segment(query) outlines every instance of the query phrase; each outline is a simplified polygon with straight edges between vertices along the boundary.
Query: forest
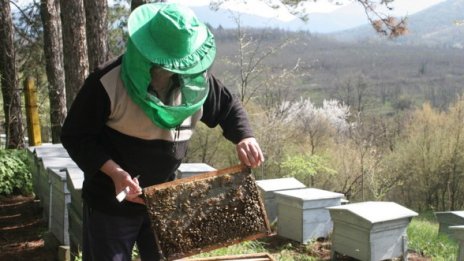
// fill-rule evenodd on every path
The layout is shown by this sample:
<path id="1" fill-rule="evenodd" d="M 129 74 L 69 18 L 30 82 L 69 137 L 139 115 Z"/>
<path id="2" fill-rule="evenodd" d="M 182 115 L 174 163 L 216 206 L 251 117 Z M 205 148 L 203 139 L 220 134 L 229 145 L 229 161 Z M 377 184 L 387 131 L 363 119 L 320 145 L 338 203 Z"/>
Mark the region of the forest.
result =
<path id="1" fill-rule="evenodd" d="M 350 202 L 373 200 L 391 200 L 418 211 L 435 210 L 454 210 L 464 208 L 464 99 L 461 95 L 464 87 L 464 54 L 461 49 L 413 46 L 394 44 L 386 36 L 384 42 L 345 43 L 336 41 L 325 35 L 314 35 L 309 32 L 292 32 L 274 29 L 262 29 L 243 28 L 238 20 L 236 29 L 211 28 L 216 38 L 218 53 L 212 72 L 236 94 L 247 109 L 255 134 L 265 154 L 266 162 L 253 172 L 258 179 L 284 177 L 294 177 L 309 186 L 343 193 Z M 97 3 L 91 9 L 99 10 L 107 8 L 107 21 L 93 21 L 91 16 L 87 17 L 87 23 L 102 23 L 107 26 L 92 26 L 107 34 L 108 41 L 103 43 L 94 42 L 99 38 L 85 33 L 85 23 L 74 23 L 80 19 L 63 19 L 62 29 L 51 18 L 61 15 L 51 1 L 35 2 L 18 12 L 11 12 L 8 1 L 2 0 L 2 46 L 10 44 L 15 48 L 2 48 L 1 64 L 3 109 L 2 114 L 3 132 L 10 138 L 16 131 L 18 140 L 7 139 L 5 147 L 20 147 L 27 130 L 22 83 L 32 76 L 38 89 L 42 142 L 59 143 L 59 128 L 66 114 L 66 105 L 70 105 L 85 76 L 99 64 L 121 55 L 124 49 L 126 19 L 130 9 L 123 2 L 110 7 L 98 6 L 102 1 L 83 1 Z M 234 146 L 222 137 L 220 128 L 212 130 L 200 124 L 190 143 L 186 162 L 204 162 L 216 168 L 226 167 L 237 163 Z M 75 16 L 67 11 L 84 14 L 84 6 L 71 6 L 75 1 L 62 0 L 61 17 Z M 74 45 L 78 38 L 87 38 L 89 48 Z M 13 81 L 3 80 L 12 76 L 9 57 L 15 57 Z M 103 47 L 108 49 L 104 56 L 91 52 Z M 11 27 L 4 26 L 8 21 L 7 16 L 12 13 Z M 18 113 L 11 110 L 18 102 L 21 109 Z M 8 28 L 12 28 L 11 38 L 4 37 Z M 64 46 L 63 53 L 55 52 L 58 45 Z M 15 55 L 5 55 L 5 50 L 13 50 Z M 17 89 L 7 85 L 12 81 L 18 85 Z M 79 66 L 87 56 L 87 66 Z"/>
<path id="2" fill-rule="evenodd" d="M 384 44 L 373 43 L 351 44 L 334 41 L 327 36 L 285 32 L 276 30 L 258 31 L 249 30 L 241 33 L 237 31 L 216 31 L 221 58 L 214 68 L 228 86 L 237 86 L 237 93 L 246 105 L 253 119 L 254 127 L 268 159 L 257 175 L 264 178 L 293 176 L 311 186 L 344 193 L 351 201 L 380 200 L 391 200 L 403 204 L 419 211 L 459 209 L 463 207 L 463 167 L 462 163 L 463 105 L 462 91 L 464 87 L 464 55 L 462 50 L 449 48 L 434 48 L 391 44 L 387 38 Z M 209 158 L 205 151 L 193 153 L 191 159 L 202 160 L 215 165 L 227 153 L 211 153 Z M 217 143 L 207 140 L 203 133 L 194 140 L 204 145 Z"/>

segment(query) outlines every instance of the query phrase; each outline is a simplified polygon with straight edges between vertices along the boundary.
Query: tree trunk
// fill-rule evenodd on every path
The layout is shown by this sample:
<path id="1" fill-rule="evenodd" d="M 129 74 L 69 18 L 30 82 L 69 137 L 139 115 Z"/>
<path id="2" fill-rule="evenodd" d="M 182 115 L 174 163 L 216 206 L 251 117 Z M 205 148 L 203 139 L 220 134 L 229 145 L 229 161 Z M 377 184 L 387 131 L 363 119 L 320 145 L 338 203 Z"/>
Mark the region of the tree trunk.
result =
<path id="1" fill-rule="evenodd" d="M 108 7 L 107 0 L 84 0 L 85 9 L 86 17 L 86 34 L 87 38 L 88 50 L 89 63 L 90 71 L 92 71 L 96 68 L 101 64 L 108 60 L 108 17 L 107 19 Z"/>
<path id="2" fill-rule="evenodd" d="M 149 2 L 148 0 L 132 0 L 131 3 L 131 11 L 132 11 L 139 6 L 143 4 L 145 4 Z M 156 0 L 155 2 L 157 2 Z"/>
<path id="3" fill-rule="evenodd" d="M 52 138 L 52 143 L 60 143 L 61 127 L 67 114 L 65 91 L 65 81 L 63 63 L 63 51 L 62 40 L 61 23 L 59 15 L 60 11 L 60 6 L 58 0 L 41 0 L 41 6 L 40 10 L 44 33 L 44 51 L 46 63 L 46 71 L 49 84 L 49 90 L 48 90 L 50 105 L 50 115 Z"/>
<path id="4" fill-rule="evenodd" d="M 85 14 L 83 0 L 60 0 L 61 6 L 61 15 L 64 59 L 66 98 L 67 107 L 70 107 L 79 90 L 83 84 L 88 73 L 88 61 L 86 37 L 85 22 Z"/>
<path id="5" fill-rule="evenodd" d="M 20 90 L 18 86 L 17 74 L 15 62 L 14 33 L 9 0 L 0 0 L 0 40 L 0 67 L 1 83 L 3 99 L 3 106 L 5 118 L 6 144 L 6 148 L 20 148 L 24 147 L 24 136 L 22 120 L 21 101 L 21 97 Z"/>

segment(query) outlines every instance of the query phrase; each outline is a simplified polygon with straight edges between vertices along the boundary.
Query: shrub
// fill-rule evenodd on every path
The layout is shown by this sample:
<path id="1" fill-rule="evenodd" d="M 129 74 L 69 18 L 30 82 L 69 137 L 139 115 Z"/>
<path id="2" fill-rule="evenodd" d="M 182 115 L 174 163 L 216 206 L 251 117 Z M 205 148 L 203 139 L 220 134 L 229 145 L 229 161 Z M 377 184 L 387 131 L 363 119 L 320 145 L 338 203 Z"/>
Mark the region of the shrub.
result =
<path id="1" fill-rule="evenodd" d="M 7 195 L 21 194 L 26 195 L 31 194 L 32 188 L 31 173 L 27 165 L 27 156 L 25 150 L 11 149 L 0 149 L 0 195 L 9 196 Z"/>

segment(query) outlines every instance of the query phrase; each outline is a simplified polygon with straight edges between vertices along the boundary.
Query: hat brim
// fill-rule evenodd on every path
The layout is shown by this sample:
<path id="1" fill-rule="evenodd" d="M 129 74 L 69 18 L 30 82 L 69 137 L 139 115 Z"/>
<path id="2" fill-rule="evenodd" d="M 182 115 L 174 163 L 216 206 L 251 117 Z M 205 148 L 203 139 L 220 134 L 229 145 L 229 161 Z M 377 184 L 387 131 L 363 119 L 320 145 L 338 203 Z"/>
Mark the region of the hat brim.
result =
<path id="1" fill-rule="evenodd" d="M 213 35 L 206 26 L 202 23 L 199 30 L 202 36 L 198 38 L 196 45 L 199 46 L 196 51 L 184 57 L 173 57 L 166 53 L 158 44 L 150 30 L 150 22 L 156 15 L 162 7 L 167 4 L 162 3 L 143 4 L 134 10 L 133 10 L 128 20 L 128 31 L 130 40 L 144 57 L 152 63 L 160 65 L 165 69 L 172 72 L 182 74 L 196 74 L 205 71 L 211 66 L 214 61 L 216 53 L 216 48 Z"/>

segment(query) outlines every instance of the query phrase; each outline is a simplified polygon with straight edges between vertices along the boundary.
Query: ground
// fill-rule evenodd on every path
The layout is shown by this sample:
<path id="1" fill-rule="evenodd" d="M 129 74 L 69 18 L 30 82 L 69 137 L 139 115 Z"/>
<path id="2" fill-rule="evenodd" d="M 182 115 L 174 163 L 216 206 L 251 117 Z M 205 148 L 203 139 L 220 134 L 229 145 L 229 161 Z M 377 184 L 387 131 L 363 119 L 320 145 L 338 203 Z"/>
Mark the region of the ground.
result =
<path id="1" fill-rule="evenodd" d="M 6 198 L 0 196 L 0 260 L 16 261 L 17 260 L 35 260 L 39 261 L 43 260 L 50 261 L 56 260 L 57 246 L 52 237 L 47 231 L 47 225 L 43 220 L 42 215 L 42 210 L 38 201 L 32 196 L 14 196 Z"/>
<path id="2" fill-rule="evenodd" d="M 268 252 L 274 255 L 278 254 L 286 246 L 291 245 L 291 249 L 296 253 L 313 256 L 318 260 L 323 261 L 327 261 L 331 260 L 331 242 L 323 238 L 318 239 L 314 243 L 310 244 L 300 244 L 295 241 L 276 236 L 272 236 L 264 239 L 261 241 L 265 242 L 266 248 Z M 432 259 L 410 251 L 407 260 L 410 261 L 432 261 Z M 345 256 L 338 255 L 336 261 L 358 261 L 358 259 L 353 258 Z M 386 261 L 399 261 L 403 259 L 397 258 L 392 260 L 383 260 Z"/>
<path id="3" fill-rule="evenodd" d="M 0 260 L 16 261 L 23 260 L 52 261 L 57 260 L 57 252 L 58 242 L 54 238 L 47 230 L 47 226 L 42 217 L 43 213 L 39 201 L 30 196 L 15 196 L 6 198 L 0 196 Z M 314 256 L 321 260 L 330 260 L 330 242 L 323 240 L 318 241 L 309 247 L 287 239 L 274 236 L 263 240 L 267 244 L 266 248 L 271 254 L 275 254 L 282 250 L 283 246 L 291 245 L 293 251 Z M 408 258 L 409 261 L 427 261 L 432 259 L 422 257 L 414 253 L 409 253 Z M 349 258 L 338 258 L 343 261 L 354 260 Z"/>

